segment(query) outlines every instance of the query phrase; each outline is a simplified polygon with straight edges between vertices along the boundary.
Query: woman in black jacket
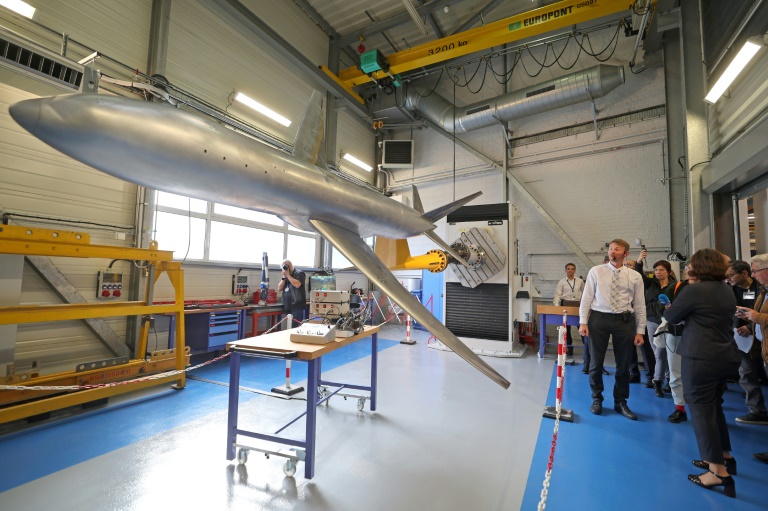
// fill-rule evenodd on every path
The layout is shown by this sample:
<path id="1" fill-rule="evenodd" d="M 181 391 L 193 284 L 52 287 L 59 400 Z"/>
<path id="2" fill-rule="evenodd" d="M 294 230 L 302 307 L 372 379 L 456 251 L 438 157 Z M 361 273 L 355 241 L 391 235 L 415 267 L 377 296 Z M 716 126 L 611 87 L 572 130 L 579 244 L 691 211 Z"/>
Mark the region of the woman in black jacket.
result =
<path id="1" fill-rule="evenodd" d="M 736 307 L 735 296 L 731 288 L 723 281 L 727 267 L 723 254 L 711 249 L 702 249 L 693 254 L 689 266 L 689 280 L 691 284 L 684 288 L 663 315 L 671 323 L 686 321 L 678 351 L 682 358 L 682 374 L 685 400 L 689 407 L 701 459 L 692 461 L 695 466 L 708 469 L 704 473 L 697 475 L 692 474 L 687 477 L 691 482 L 708 489 L 723 485 L 724 493 L 730 497 L 735 497 L 735 483 L 731 474 L 736 474 L 736 463 L 730 452 L 731 448 L 728 430 L 722 407 L 722 398 L 727 385 L 726 378 L 738 369 L 741 359 L 733 338 L 732 325 Z"/>
<path id="2" fill-rule="evenodd" d="M 645 295 L 648 339 L 652 346 L 655 359 L 655 365 L 653 383 L 654 392 L 657 397 L 664 397 L 664 391 L 671 392 L 669 385 L 663 390 L 665 377 L 669 383 L 670 378 L 664 335 L 659 343 L 654 334 L 662 321 L 664 307 L 658 299 L 660 294 L 671 294 L 677 281 L 669 262 L 665 260 L 660 260 L 653 264 L 654 277 L 648 277 L 643 270 L 643 263 L 647 253 L 644 249 L 638 258 L 635 268 L 642 276 L 645 289 Z"/>

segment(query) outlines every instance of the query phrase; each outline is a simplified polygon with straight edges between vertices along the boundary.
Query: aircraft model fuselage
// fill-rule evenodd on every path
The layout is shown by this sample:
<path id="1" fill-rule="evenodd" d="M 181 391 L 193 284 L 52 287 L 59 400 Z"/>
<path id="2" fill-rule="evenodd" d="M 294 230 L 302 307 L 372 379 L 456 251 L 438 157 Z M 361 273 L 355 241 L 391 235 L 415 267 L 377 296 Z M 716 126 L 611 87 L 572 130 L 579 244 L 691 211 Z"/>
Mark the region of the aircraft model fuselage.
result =
<path id="1" fill-rule="evenodd" d="M 190 197 L 274 214 L 302 230 L 314 230 L 305 220 L 310 217 L 324 220 L 367 237 L 376 234 L 396 238 L 415 236 L 434 228 L 419 212 L 364 187 L 354 185 L 316 166 L 200 117 L 174 107 L 113 96 L 90 94 L 76 94 L 23 101 L 11 107 L 13 117 L 31 133 L 62 152 L 118 178 L 147 187 Z"/>

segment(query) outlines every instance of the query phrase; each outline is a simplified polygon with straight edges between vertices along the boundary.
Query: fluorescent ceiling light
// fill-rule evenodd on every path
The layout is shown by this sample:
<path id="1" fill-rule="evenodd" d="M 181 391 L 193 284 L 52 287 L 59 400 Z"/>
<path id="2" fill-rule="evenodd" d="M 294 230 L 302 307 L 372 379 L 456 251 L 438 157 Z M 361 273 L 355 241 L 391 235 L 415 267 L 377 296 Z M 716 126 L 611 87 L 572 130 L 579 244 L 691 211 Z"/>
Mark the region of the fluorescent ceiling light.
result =
<path id="1" fill-rule="evenodd" d="M 15 12 L 31 19 L 34 15 L 36 9 L 30 5 L 20 0 L 0 0 L 0 5 L 1 5 Z"/>
<path id="2" fill-rule="evenodd" d="M 714 104 L 742 71 L 762 46 L 761 44 L 748 40 L 741 49 L 728 67 L 705 98 L 705 101 Z"/>
<path id="3" fill-rule="evenodd" d="M 290 120 L 280 115 L 242 93 L 237 93 L 235 100 L 240 102 L 246 105 L 260 113 L 270 118 L 287 127 L 291 124 Z"/>
<path id="4" fill-rule="evenodd" d="M 373 167 L 365 163 L 353 156 L 348 153 L 342 155 L 343 159 L 344 159 L 369 172 L 373 170 Z"/>
<path id="5" fill-rule="evenodd" d="M 425 36 L 429 34 L 427 29 L 424 23 L 416 10 L 410 0 L 402 0 L 403 3 L 408 13 L 419 28 Z"/>

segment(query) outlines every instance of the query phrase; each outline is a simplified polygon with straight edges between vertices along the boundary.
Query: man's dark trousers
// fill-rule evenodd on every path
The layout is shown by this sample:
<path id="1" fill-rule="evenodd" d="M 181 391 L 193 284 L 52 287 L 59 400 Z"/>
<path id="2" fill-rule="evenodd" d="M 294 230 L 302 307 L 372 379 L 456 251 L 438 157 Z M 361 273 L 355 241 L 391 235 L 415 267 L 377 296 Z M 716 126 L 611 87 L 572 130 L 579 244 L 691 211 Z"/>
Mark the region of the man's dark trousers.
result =
<path id="1" fill-rule="evenodd" d="M 589 379 L 593 400 L 598 400 L 602 402 L 604 386 L 602 370 L 610 338 L 612 337 L 614 354 L 616 365 L 615 383 L 613 394 L 615 403 L 625 403 L 629 396 L 629 371 L 631 360 L 631 353 L 635 346 L 633 342 L 636 329 L 634 315 L 629 315 L 629 321 L 625 321 L 622 314 L 604 313 L 592 310 L 588 319 L 590 362 Z"/>

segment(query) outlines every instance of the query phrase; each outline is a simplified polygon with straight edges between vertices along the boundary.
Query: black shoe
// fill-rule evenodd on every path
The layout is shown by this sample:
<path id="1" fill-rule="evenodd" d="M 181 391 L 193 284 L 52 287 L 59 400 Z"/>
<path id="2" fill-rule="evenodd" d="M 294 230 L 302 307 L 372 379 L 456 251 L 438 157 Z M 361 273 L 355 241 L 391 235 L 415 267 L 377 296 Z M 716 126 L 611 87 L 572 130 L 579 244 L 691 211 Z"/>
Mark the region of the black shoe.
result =
<path id="1" fill-rule="evenodd" d="M 606 370 L 604 366 L 602 369 L 602 374 L 604 375 L 608 375 L 610 374 L 607 369 Z"/>
<path id="2" fill-rule="evenodd" d="M 764 462 L 768 463 L 768 452 L 763 452 L 765 453 L 754 453 L 753 456 L 757 459 Z"/>
<path id="3" fill-rule="evenodd" d="M 615 403 L 614 410 L 618 412 L 625 417 L 631 420 L 637 420 L 637 415 L 630 410 L 626 403 Z"/>
<path id="4" fill-rule="evenodd" d="M 671 393 L 671 387 L 668 380 L 667 381 L 662 387 L 662 391 L 665 393 Z"/>
<path id="5" fill-rule="evenodd" d="M 664 397 L 664 394 L 662 389 L 662 385 L 661 381 L 657 380 L 653 380 L 654 391 L 654 395 L 657 397 Z"/>
<path id="6" fill-rule="evenodd" d="M 672 414 L 668 416 L 668 422 L 673 423 L 678 423 L 683 422 L 688 420 L 686 412 L 676 409 Z M 699 468 L 705 468 L 704 466 Z M 729 472 L 730 474 L 730 469 Z"/>
<path id="7" fill-rule="evenodd" d="M 699 477 L 707 473 L 703 474 L 696 475 L 694 474 L 689 474 L 688 479 L 695 484 L 706 489 L 712 489 L 718 486 L 723 486 L 723 491 L 725 495 L 732 498 L 736 498 L 735 486 L 735 482 L 731 475 L 723 477 L 711 472 L 714 476 L 718 478 L 721 482 L 710 485 L 705 485 Z"/>
<path id="8" fill-rule="evenodd" d="M 748 424 L 763 425 L 768 425 L 768 415 L 759 415 L 749 412 L 748 414 L 735 418 L 736 422 Z"/>
<path id="9" fill-rule="evenodd" d="M 584 374 L 588 374 L 589 372 L 588 368 L 584 367 L 583 366 L 582 373 Z"/>
<path id="10" fill-rule="evenodd" d="M 631 373 L 630 376 L 630 383 L 640 383 L 641 380 L 640 375 L 639 373 Z"/>
<path id="11" fill-rule="evenodd" d="M 590 410 L 593 414 L 597 415 L 601 415 L 602 413 L 602 401 L 598 400 L 593 400 L 593 402 L 590 408 Z"/>
<path id="12" fill-rule="evenodd" d="M 736 459 L 732 457 L 733 458 L 724 458 L 724 465 L 730 476 L 731 475 L 737 475 L 737 464 Z M 692 460 L 692 464 L 697 467 L 702 469 L 709 470 L 709 463 L 703 460 Z"/>
<path id="13" fill-rule="evenodd" d="M 647 388 L 654 388 L 653 382 L 653 378 L 649 376 L 644 385 L 646 389 Z"/>

